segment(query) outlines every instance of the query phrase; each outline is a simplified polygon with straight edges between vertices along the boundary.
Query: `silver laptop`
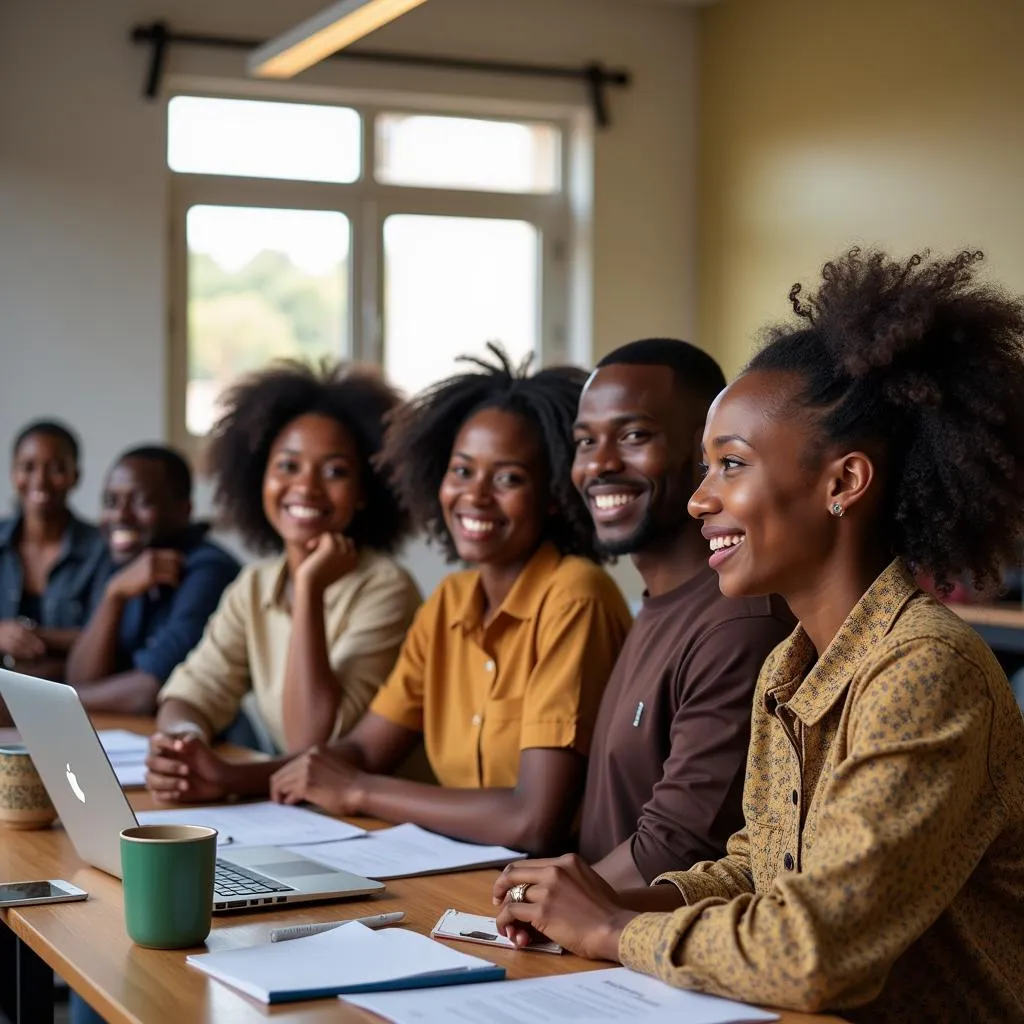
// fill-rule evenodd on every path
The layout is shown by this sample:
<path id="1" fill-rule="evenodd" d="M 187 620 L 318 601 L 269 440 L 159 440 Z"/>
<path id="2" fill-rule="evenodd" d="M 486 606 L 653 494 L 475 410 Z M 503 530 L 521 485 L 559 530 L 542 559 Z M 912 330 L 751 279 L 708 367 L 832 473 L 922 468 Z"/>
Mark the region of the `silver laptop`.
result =
<path id="1" fill-rule="evenodd" d="M 73 688 L 0 669 L 0 692 L 78 854 L 86 862 L 120 878 L 120 831 L 139 824 L 94 729 Z M 218 856 L 214 898 L 214 911 L 232 911 L 287 903 L 355 897 L 383 891 L 384 884 L 322 864 L 278 847 L 253 847 Z"/>

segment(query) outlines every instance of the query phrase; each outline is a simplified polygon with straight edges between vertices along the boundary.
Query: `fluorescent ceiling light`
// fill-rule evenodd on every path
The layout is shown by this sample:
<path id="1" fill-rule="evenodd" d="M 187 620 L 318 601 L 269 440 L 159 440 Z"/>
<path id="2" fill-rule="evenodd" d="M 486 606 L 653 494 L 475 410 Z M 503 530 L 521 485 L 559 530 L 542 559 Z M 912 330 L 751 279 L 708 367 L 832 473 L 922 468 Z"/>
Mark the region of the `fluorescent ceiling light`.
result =
<path id="1" fill-rule="evenodd" d="M 285 79 L 295 75 L 425 2 L 425 0 L 340 0 L 288 31 L 252 51 L 247 62 L 249 73 L 260 77 Z"/>

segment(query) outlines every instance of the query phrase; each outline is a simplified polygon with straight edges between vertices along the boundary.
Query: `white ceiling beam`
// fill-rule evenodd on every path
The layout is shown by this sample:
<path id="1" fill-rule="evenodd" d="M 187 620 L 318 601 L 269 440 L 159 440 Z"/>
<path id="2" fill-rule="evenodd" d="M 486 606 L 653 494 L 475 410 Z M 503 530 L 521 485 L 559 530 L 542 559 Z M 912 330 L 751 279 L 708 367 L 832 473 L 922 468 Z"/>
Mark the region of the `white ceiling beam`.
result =
<path id="1" fill-rule="evenodd" d="M 252 51 L 247 62 L 249 73 L 257 77 L 283 79 L 290 78 L 425 2 L 425 0 L 340 0 Z"/>

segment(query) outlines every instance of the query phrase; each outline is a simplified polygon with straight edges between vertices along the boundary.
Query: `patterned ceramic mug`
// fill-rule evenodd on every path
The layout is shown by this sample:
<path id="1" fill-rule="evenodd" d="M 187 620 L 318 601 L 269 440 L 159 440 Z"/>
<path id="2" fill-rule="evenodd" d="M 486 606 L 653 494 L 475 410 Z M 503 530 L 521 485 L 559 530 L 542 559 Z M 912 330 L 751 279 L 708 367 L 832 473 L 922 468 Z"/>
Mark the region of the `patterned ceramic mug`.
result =
<path id="1" fill-rule="evenodd" d="M 19 744 L 0 745 L 0 825 L 10 829 L 35 829 L 47 827 L 55 820 L 57 814 L 37 771 L 25 747 Z"/>

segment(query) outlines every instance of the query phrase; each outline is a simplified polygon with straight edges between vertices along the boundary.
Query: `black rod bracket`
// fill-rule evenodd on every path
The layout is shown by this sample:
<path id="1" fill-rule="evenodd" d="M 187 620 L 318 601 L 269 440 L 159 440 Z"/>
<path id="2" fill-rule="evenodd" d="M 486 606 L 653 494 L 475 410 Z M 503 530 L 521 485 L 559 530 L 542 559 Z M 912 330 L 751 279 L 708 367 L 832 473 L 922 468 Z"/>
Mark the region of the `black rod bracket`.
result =
<path id="1" fill-rule="evenodd" d="M 144 91 L 145 98 L 152 100 L 158 95 L 162 81 L 169 35 L 167 27 L 165 23 L 157 21 L 150 28 L 150 61 Z"/>
<path id="2" fill-rule="evenodd" d="M 629 71 L 608 68 L 596 61 L 582 67 L 575 67 L 360 49 L 346 49 L 331 55 L 330 59 L 351 60 L 448 70 L 479 72 L 541 78 L 555 78 L 580 81 L 586 85 L 596 124 L 602 128 L 610 127 L 611 121 L 607 91 L 611 87 L 626 88 L 632 83 Z M 167 49 L 173 45 L 217 48 L 249 51 L 261 45 L 263 41 L 236 37 L 172 31 L 166 22 L 158 20 L 148 24 L 135 26 L 129 35 L 132 43 L 150 47 L 150 58 L 143 93 L 146 98 L 152 100 L 159 94 L 166 62 Z"/>

